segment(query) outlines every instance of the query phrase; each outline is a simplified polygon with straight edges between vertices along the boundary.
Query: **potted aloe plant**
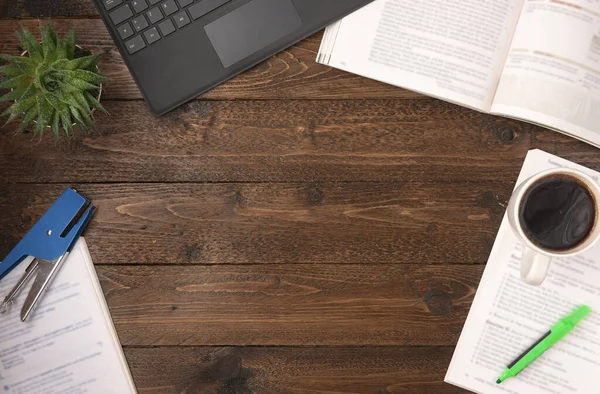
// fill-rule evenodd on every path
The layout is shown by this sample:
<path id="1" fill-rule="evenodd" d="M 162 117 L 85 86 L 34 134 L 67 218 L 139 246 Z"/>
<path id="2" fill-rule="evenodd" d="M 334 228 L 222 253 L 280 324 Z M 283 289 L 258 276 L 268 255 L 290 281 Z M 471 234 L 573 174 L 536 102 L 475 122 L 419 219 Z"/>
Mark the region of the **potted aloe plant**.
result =
<path id="1" fill-rule="evenodd" d="M 101 55 L 92 55 L 90 51 L 76 45 L 76 38 L 74 30 L 69 31 L 63 39 L 59 39 L 52 25 L 41 26 L 41 43 L 31 32 L 24 28 L 17 35 L 25 52 L 20 56 L 0 55 L 7 64 L 0 66 L 0 89 L 6 89 L 7 93 L 0 97 L 0 102 L 12 103 L 1 116 L 8 117 L 6 125 L 20 118 L 19 131 L 23 132 L 28 126 L 34 124 L 34 134 L 42 134 L 48 127 L 57 138 L 61 130 L 67 135 L 71 135 L 74 125 L 84 131 L 93 127 L 92 115 L 95 109 L 106 112 L 100 103 L 102 86 L 108 79 L 99 73 L 97 64 Z"/>

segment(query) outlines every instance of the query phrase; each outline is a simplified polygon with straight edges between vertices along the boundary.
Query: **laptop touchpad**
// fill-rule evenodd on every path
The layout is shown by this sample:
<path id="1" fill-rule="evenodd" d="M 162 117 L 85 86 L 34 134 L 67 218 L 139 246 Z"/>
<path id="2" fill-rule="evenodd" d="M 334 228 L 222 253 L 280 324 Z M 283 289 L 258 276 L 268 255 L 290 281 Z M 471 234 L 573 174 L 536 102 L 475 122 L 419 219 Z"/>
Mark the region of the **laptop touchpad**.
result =
<path id="1" fill-rule="evenodd" d="M 302 22 L 291 0 L 253 0 L 217 20 L 205 26 L 205 30 L 224 67 L 228 67 L 272 44 L 301 27 Z"/>

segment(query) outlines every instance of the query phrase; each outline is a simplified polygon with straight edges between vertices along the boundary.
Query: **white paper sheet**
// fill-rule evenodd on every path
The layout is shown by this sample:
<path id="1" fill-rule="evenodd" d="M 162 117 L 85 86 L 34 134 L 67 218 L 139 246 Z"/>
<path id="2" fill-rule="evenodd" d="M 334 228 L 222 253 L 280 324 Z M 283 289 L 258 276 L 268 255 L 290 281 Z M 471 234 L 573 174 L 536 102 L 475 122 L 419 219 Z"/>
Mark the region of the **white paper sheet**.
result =
<path id="1" fill-rule="evenodd" d="M 61 268 L 44 297 L 28 321 L 24 323 L 19 320 L 20 310 L 31 284 L 25 287 L 10 311 L 0 317 L 0 394 L 122 394 L 137 393 L 130 374 L 84 239 L 81 238 Z M 0 281 L 0 294 L 3 298 L 21 276 L 31 260 L 26 260 Z"/>
<path id="2" fill-rule="evenodd" d="M 539 287 L 528 286 L 521 281 L 519 270 L 521 247 L 505 216 L 465 325 L 446 376 L 446 381 L 474 392 L 488 394 L 512 393 L 541 394 L 565 394 L 569 393 L 590 394 L 600 392 L 598 381 L 600 374 L 600 244 L 582 256 L 553 261 L 547 280 Z M 579 304 L 589 305 L 593 312 L 563 340 L 548 351 L 540 358 L 515 378 L 510 379 L 498 386 L 495 382 L 505 367 L 545 333 L 561 318 L 567 315 Z M 529 152 L 517 184 L 544 170 L 557 167 L 573 168 L 586 172 L 598 182 L 599 174 L 583 167 L 539 150 Z"/>

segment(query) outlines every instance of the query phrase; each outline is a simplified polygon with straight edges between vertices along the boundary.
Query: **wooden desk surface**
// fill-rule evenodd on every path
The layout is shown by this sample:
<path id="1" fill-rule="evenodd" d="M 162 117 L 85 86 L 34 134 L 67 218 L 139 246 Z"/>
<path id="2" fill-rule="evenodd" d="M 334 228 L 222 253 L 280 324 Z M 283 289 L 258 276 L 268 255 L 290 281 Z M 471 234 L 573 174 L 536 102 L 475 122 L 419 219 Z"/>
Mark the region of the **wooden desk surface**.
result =
<path id="1" fill-rule="evenodd" d="M 21 24 L 36 31 L 39 18 L 53 17 L 59 31 L 76 28 L 80 44 L 105 55 L 100 69 L 111 77 L 103 101 L 111 116 L 96 115 L 97 131 L 56 142 L 51 136 L 14 135 L 15 127 L 0 130 L 0 255 L 5 255 L 64 188 L 72 185 L 92 199 L 99 209 L 86 235 L 129 364 L 140 393 L 251 393 L 268 392 L 451 393 L 462 392 L 442 381 L 526 152 L 536 147 L 599 170 L 600 151 L 575 140 L 522 122 L 489 116 L 315 64 L 321 34 L 317 34 L 196 100 L 159 119 L 150 115 L 90 0 L 0 0 L 0 53 L 21 52 L 13 32 Z"/>

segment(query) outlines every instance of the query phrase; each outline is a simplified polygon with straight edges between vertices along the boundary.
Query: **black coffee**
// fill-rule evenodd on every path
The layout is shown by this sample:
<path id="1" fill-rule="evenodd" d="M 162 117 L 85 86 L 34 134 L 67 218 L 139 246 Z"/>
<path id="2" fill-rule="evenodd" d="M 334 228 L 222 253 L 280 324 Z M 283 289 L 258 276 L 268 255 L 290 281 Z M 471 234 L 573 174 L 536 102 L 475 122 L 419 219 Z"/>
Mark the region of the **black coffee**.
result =
<path id="1" fill-rule="evenodd" d="M 520 217 L 521 225 L 529 239 L 534 243 L 543 248 L 556 251 L 564 251 L 574 248 L 583 243 L 593 230 L 597 220 L 596 203 L 589 189 L 576 178 L 565 175 L 556 175 L 544 178 L 533 185 L 525 194 L 520 207 Z"/>

